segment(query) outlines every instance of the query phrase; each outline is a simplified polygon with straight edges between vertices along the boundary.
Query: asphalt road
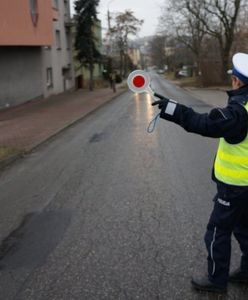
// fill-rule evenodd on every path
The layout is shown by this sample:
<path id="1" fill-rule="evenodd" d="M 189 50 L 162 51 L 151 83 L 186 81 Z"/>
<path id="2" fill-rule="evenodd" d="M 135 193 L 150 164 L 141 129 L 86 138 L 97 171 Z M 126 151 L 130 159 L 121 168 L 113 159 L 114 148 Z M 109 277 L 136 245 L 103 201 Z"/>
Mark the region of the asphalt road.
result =
<path id="1" fill-rule="evenodd" d="M 151 106 L 152 98 L 148 95 L 136 95 L 128 92 L 103 107 L 11 167 L 0 174 L 0 238 L 3 242 L 0 248 L 0 300 L 54 299 L 63 300 L 113 299 L 117 300 L 140 299 L 144 300 L 173 299 L 235 299 L 239 300 L 248 299 L 248 289 L 230 284 L 227 296 L 212 295 L 193 291 L 190 285 L 191 275 L 206 273 L 206 252 L 203 239 L 215 192 L 215 186 L 210 177 L 217 141 L 187 133 L 175 125 L 160 119 L 153 135 L 146 132 L 148 124 L 158 111 Z M 209 105 L 192 97 L 184 91 L 167 82 L 157 75 L 153 74 L 152 86 L 157 91 L 189 105 L 202 112 L 210 109 Z M 232 267 L 238 265 L 240 253 L 236 243 L 233 245 Z"/>

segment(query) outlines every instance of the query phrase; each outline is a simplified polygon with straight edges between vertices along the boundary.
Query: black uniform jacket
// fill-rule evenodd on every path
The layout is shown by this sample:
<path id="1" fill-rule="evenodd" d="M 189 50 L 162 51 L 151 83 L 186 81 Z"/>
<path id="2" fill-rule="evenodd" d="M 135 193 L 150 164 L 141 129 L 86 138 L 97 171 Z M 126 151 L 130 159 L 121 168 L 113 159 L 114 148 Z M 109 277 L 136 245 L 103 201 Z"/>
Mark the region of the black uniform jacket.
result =
<path id="1" fill-rule="evenodd" d="M 186 131 L 202 135 L 206 137 L 219 138 L 223 137 L 229 144 L 237 144 L 241 142 L 246 138 L 248 130 L 248 114 L 244 106 L 245 106 L 248 101 L 248 85 L 247 85 L 239 89 L 230 91 L 227 92 L 229 97 L 227 106 L 224 108 L 214 108 L 208 113 L 197 113 L 191 108 L 181 104 L 177 104 L 176 108 L 173 115 L 166 114 L 164 109 L 161 112 L 160 117 L 173 122 L 183 127 Z M 217 182 L 217 179 L 213 175 L 213 179 Z"/>

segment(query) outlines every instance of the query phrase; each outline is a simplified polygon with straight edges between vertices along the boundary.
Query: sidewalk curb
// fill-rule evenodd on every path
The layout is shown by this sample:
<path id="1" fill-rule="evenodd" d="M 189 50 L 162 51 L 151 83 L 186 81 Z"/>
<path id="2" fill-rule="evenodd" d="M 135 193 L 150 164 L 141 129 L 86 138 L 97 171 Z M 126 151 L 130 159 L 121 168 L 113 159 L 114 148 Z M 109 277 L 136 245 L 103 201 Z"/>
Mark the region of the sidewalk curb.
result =
<path id="1" fill-rule="evenodd" d="M 14 155 L 13 155 L 9 157 L 5 158 L 7 159 L 0 160 L 0 171 L 7 167 L 9 165 L 13 163 L 17 160 L 23 157 L 23 154 L 16 154 Z"/>
<path id="2" fill-rule="evenodd" d="M 177 80 L 166 79 L 165 77 L 166 80 L 172 84 L 173 84 L 187 91 L 192 89 L 193 90 L 199 90 L 220 91 L 225 93 L 226 91 L 231 89 L 231 86 L 226 85 L 222 86 L 221 85 L 213 86 L 205 86 L 207 87 L 201 86 L 185 86 L 181 85 Z"/>
<path id="3" fill-rule="evenodd" d="M 33 147 L 31 149 L 25 150 L 25 155 L 21 154 L 16 154 L 6 158 L 7 159 L 0 160 L 0 171 L 2 171 L 7 167 L 11 165 L 18 160 L 29 154 L 33 152 L 43 145 L 43 144 L 48 143 L 57 136 L 75 125 L 80 122 L 85 118 L 92 114 L 112 101 L 123 94 L 129 90 L 125 88 L 122 88 L 124 89 L 117 94 L 115 94 L 103 103 L 99 105 L 87 113 L 83 116 L 75 120 L 61 128 L 59 130 L 43 140 Z"/>

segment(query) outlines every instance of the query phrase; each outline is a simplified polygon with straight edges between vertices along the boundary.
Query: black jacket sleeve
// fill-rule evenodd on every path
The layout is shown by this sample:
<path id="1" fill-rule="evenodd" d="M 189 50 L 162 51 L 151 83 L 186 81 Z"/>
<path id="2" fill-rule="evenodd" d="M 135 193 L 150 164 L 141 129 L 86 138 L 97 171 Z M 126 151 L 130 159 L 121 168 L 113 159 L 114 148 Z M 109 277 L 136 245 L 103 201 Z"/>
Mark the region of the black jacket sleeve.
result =
<path id="1" fill-rule="evenodd" d="M 246 137 L 248 128 L 248 114 L 244 106 L 240 104 L 236 103 L 228 105 L 226 108 L 214 108 L 208 113 L 203 113 L 203 114 L 195 112 L 193 109 L 184 105 L 178 104 L 177 105 L 173 114 L 173 115 L 166 114 L 165 109 L 162 109 L 161 112 L 160 117 L 167 120 L 171 121 L 183 127 L 186 131 L 202 135 L 203 136 L 217 138 L 223 137 L 228 142 L 232 144 L 240 143 Z"/>

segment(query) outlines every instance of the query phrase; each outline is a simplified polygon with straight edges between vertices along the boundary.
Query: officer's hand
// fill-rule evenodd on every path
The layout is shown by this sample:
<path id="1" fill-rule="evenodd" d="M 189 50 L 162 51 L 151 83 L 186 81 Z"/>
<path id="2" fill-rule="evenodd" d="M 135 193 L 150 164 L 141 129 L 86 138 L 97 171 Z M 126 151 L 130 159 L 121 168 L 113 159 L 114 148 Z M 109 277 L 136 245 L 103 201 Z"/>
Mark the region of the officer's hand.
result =
<path id="1" fill-rule="evenodd" d="M 158 105 L 158 108 L 162 110 L 165 109 L 169 101 L 169 99 L 159 94 L 155 93 L 154 92 L 154 96 L 160 99 L 161 100 L 155 101 L 153 104 L 152 102 L 152 106 Z"/>
<path id="2" fill-rule="evenodd" d="M 158 105 L 158 108 L 161 110 L 160 115 L 161 118 L 168 120 L 170 119 L 170 121 L 173 115 L 174 117 L 174 113 L 177 106 L 177 102 L 155 93 L 154 96 L 158 98 L 160 98 L 161 99 L 152 103 L 152 106 Z"/>
<path id="3" fill-rule="evenodd" d="M 158 108 L 162 110 L 163 109 L 165 109 L 167 105 L 169 100 L 167 99 L 163 99 L 165 100 L 159 100 L 152 103 L 152 106 L 158 105 Z"/>

